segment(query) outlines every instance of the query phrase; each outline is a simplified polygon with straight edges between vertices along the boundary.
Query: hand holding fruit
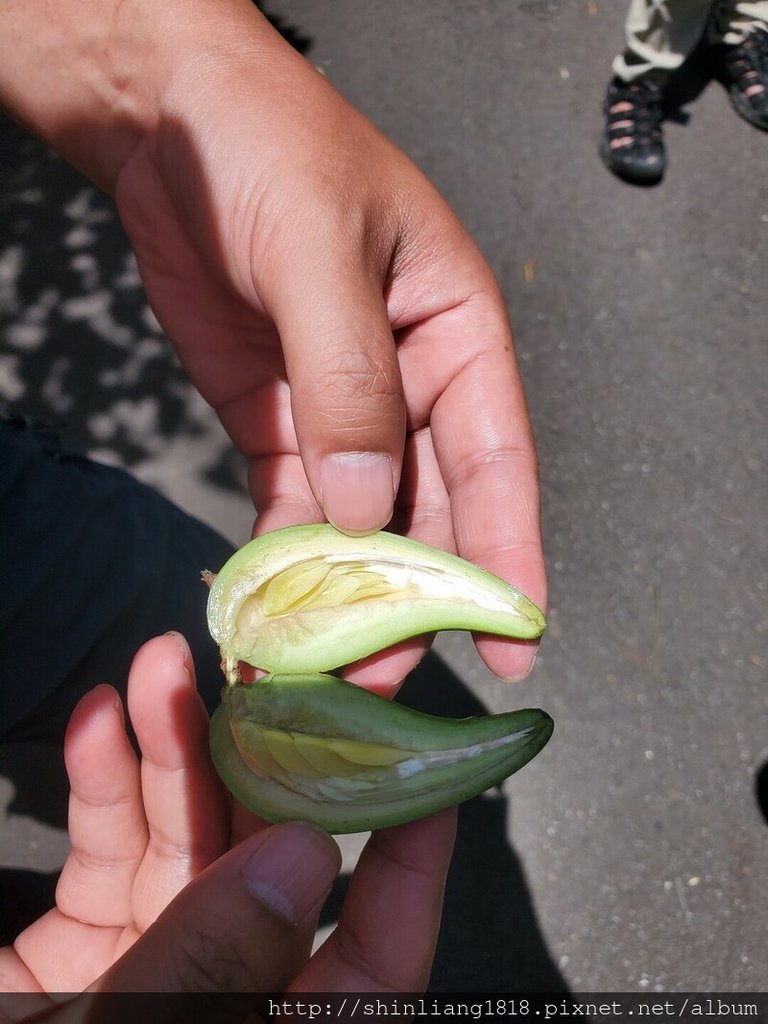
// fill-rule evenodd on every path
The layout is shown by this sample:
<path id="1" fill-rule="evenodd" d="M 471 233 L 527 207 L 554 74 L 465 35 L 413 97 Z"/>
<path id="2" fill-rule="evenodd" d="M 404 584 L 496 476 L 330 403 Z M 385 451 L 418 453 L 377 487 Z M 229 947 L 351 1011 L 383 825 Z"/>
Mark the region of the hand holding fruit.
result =
<path id="1" fill-rule="evenodd" d="M 54 1020 L 111 1024 L 115 1004 L 90 1001 L 96 992 L 207 992 L 203 1007 L 226 1010 L 228 1019 L 247 1018 L 256 992 L 297 992 L 390 990 L 416 992 L 426 987 L 439 925 L 441 898 L 452 845 L 455 818 L 451 811 L 410 825 L 379 832 L 370 839 L 353 874 L 337 927 L 310 959 L 310 950 L 320 909 L 341 863 L 333 840 L 317 828 L 295 823 L 266 827 L 228 799 L 208 757 L 208 717 L 196 693 L 188 647 L 177 634 L 152 639 L 137 653 L 129 680 L 128 707 L 143 756 L 139 763 L 128 739 L 121 703 L 111 687 L 101 686 L 82 699 L 72 717 L 64 748 L 71 785 L 69 828 L 72 849 L 58 885 L 56 907 L 25 930 L 13 946 L 0 950 L 0 991 L 38 993 L 21 1005 Z M 168 1023 L 190 1020 L 190 1003 L 171 999 L 160 1003 Z M 91 994 L 75 1003 L 59 1005 L 45 993 L 83 992 Z M 250 993 L 238 1000 L 217 993 Z"/>

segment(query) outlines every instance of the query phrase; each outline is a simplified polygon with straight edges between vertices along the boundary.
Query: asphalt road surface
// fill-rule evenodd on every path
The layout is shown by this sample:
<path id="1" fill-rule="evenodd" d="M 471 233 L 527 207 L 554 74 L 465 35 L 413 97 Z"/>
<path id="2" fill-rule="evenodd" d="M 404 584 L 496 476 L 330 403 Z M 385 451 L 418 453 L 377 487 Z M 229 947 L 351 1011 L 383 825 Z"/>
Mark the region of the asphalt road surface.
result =
<path id="1" fill-rule="evenodd" d="M 615 181 L 596 157 L 602 91 L 622 36 L 623 4 L 597 0 L 332 0 L 274 0 L 267 8 L 338 88 L 411 156 L 443 192 L 493 264 L 509 304 L 541 460 L 544 530 L 551 585 L 548 632 L 531 679 L 512 687 L 492 679 L 465 638 L 446 634 L 405 687 L 411 701 L 456 715 L 538 704 L 556 719 L 555 737 L 536 761 L 498 791 L 465 805 L 432 986 L 435 991 L 753 991 L 768 988 L 768 697 L 768 568 L 766 564 L 768 345 L 765 257 L 768 246 L 767 137 L 736 118 L 721 87 L 701 66 L 685 69 L 666 130 L 671 166 L 662 186 L 644 191 Z M 110 203 L 32 141 L 4 125 L 2 163 L 5 200 L 17 213 L 0 228 L 0 267 L 6 287 L 22 265 L 36 267 L 20 305 L 4 307 L 0 388 L 8 411 L 67 421 L 69 437 L 100 457 L 124 465 L 239 542 L 251 527 L 240 464 L 209 414 L 185 383 L 149 314 Z M 17 778 L 34 780 L 39 760 L 32 749 L 7 751 L 0 788 L 5 808 L 0 850 L 6 881 L 40 879 L 41 893 L 63 859 L 62 795 L 41 775 L 32 803 L 19 798 Z M 26 203 L 27 228 L 21 232 L 18 208 Z"/>

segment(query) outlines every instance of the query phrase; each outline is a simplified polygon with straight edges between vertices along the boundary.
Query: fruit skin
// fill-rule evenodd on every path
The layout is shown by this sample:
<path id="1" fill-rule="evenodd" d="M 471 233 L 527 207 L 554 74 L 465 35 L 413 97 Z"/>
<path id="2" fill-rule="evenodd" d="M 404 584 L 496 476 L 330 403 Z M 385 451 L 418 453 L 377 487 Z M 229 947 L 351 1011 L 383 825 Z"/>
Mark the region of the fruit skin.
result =
<path id="1" fill-rule="evenodd" d="M 350 537 L 325 524 L 284 528 L 255 539 L 235 553 L 216 576 L 205 576 L 211 586 L 207 609 L 209 630 L 221 649 L 223 666 L 229 682 L 238 681 L 237 661 L 274 673 L 314 673 L 339 668 L 408 638 L 442 629 L 460 629 L 522 639 L 536 639 L 546 627 L 543 613 L 524 594 L 492 574 L 460 558 L 412 540 L 382 531 L 365 537 Z"/>
<path id="2" fill-rule="evenodd" d="M 427 716 L 328 675 L 280 675 L 268 676 L 249 685 L 228 686 L 211 722 L 210 743 L 213 760 L 225 784 L 241 803 L 268 821 L 307 820 L 335 833 L 360 832 L 403 823 L 466 800 L 499 783 L 533 758 L 548 741 L 554 728 L 551 717 L 539 709 L 523 709 L 503 714 L 458 720 Z"/>

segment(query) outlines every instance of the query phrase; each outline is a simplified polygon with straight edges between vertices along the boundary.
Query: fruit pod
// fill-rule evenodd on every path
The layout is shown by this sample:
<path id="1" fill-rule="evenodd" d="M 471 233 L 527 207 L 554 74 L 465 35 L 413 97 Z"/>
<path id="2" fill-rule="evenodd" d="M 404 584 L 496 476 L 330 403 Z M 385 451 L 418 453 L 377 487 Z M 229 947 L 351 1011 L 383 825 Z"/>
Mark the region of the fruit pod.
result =
<path id="1" fill-rule="evenodd" d="M 533 758 L 547 742 L 554 728 L 550 716 L 538 709 L 524 709 L 498 715 L 457 720 L 424 715 L 329 675 L 270 675 L 252 684 L 228 686 L 211 722 L 211 751 L 214 762 L 227 787 L 246 807 L 269 821 L 308 820 L 334 833 L 358 832 L 404 823 L 466 800 L 499 783 Z"/>
<path id="2" fill-rule="evenodd" d="M 219 645 L 228 682 L 238 682 L 240 661 L 271 673 L 317 673 L 339 668 L 413 636 L 448 629 L 462 629 L 521 639 L 539 638 L 545 627 L 544 615 L 524 594 L 494 575 L 462 559 L 407 538 L 383 532 L 364 537 L 348 537 L 327 524 L 283 528 L 253 540 L 233 555 L 217 575 L 206 574 L 211 587 L 207 610 L 209 631 Z"/>

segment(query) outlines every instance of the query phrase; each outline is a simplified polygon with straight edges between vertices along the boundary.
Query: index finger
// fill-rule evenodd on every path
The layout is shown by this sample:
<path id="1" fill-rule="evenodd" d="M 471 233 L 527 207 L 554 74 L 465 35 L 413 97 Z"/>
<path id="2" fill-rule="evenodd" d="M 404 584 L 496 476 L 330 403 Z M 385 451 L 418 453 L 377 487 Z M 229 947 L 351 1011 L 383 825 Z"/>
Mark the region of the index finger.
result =
<path id="1" fill-rule="evenodd" d="M 128 709 L 142 753 L 141 774 L 144 807 L 148 830 L 148 845 L 134 883 L 133 909 L 135 922 L 142 932 L 189 881 L 227 849 L 229 834 L 229 808 L 208 752 L 208 716 L 195 687 L 194 669 L 188 646 L 179 634 L 169 634 L 150 641 L 137 653 L 130 671 L 128 690 Z"/>

